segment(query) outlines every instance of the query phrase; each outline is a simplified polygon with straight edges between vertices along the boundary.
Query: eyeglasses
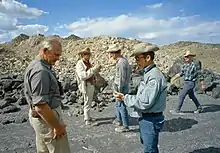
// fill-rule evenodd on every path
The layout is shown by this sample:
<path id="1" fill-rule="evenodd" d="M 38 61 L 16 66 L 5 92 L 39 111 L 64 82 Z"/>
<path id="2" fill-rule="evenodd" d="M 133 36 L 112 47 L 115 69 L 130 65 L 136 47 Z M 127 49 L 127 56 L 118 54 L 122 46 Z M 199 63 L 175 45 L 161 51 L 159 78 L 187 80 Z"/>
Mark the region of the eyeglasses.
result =
<path id="1" fill-rule="evenodd" d="M 143 56 L 135 56 L 135 60 L 138 61 L 142 58 L 145 58 L 145 56 L 141 55 Z"/>
<path id="2" fill-rule="evenodd" d="M 185 56 L 185 58 L 189 58 L 189 56 Z"/>

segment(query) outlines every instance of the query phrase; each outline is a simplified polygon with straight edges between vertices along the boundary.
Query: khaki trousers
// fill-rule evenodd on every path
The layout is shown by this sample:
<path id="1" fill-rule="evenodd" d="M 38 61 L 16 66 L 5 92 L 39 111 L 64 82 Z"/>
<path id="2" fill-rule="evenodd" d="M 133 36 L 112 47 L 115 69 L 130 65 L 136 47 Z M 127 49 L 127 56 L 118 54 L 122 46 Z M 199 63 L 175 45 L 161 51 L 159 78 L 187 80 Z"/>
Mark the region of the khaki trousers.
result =
<path id="1" fill-rule="evenodd" d="M 61 138 L 57 140 L 53 140 L 53 131 L 48 125 L 46 122 L 39 118 L 35 118 L 31 116 L 31 109 L 29 112 L 29 120 L 32 127 L 34 128 L 36 136 L 36 145 L 37 153 L 70 153 L 70 149 L 68 140 L 67 135 L 67 134 Z M 61 107 L 57 107 L 59 108 L 53 109 L 53 111 L 56 117 L 60 122 L 61 123 L 63 123 Z"/>
<path id="2" fill-rule="evenodd" d="M 87 83 L 86 90 L 86 91 L 87 92 L 83 93 L 84 103 L 84 119 L 85 121 L 90 120 L 91 116 L 90 118 L 90 111 L 92 102 L 95 89 L 93 85 L 89 83 Z"/>

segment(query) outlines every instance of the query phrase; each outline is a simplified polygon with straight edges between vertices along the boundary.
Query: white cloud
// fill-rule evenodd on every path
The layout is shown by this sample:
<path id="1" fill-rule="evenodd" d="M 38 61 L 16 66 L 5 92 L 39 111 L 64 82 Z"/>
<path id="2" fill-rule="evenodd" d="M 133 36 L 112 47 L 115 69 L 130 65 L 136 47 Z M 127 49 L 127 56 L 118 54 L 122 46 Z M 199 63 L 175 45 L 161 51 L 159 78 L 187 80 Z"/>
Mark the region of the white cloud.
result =
<path id="1" fill-rule="evenodd" d="M 11 17 L 18 18 L 31 19 L 36 18 L 40 16 L 44 13 L 45 13 L 45 12 L 36 8 L 31 8 L 29 7 L 25 4 L 20 3 L 14 0 L 2 0 L 2 2 L 0 2 L 0 12 L 6 14 Z"/>
<path id="2" fill-rule="evenodd" d="M 161 8 L 163 5 L 163 3 L 155 3 L 157 4 L 147 5 L 146 6 L 146 7 L 152 9 Z"/>
<path id="3" fill-rule="evenodd" d="M 14 0 L 0 0 L 0 41 L 4 39 L 5 38 L 12 38 L 22 33 L 30 35 L 41 33 L 46 33 L 44 32 L 48 31 L 48 27 L 43 25 L 36 24 L 30 25 L 24 25 L 26 24 L 20 22 L 19 20 L 22 19 L 35 19 L 46 13 L 46 12 L 43 11 L 36 8 L 32 8 L 27 6 L 27 5 Z"/>
<path id="4" fill-rule="evenodd" d="M 1 34 L 0 32 L 0 41 L 2 38 L 2 40 L 6 38 L 8 38 L 8 33 L 3 33 Z"/>
<path id="5" fill-rule="evenodd" d="M 66 25 L 60 25 L 58 22 L 56 27 L 54 27 L 54 31 L 58 31 L 57 32 L 66 27 L 64 26 Z"/>
<path id="6" fill-rule="evenodd" d="M 14 31 L 10 32 L 11 37 L 14 37 L 22 33 L 29 35 L 42 34 L 46 32 L 47 30 L 48 32 L 49 27 L 41 25 L 36 24 L 34 25 L 29 25 L 17 26 L 18 29 Z"/>
<path id="7" fill-rule="evenodd" d="M 13 18 L 10 17 L 4 14 L 1 14 L 0 12 L 0 31 L 2 31 L 7 30 L 5 31 L 9 30 L 13 30 L 17 29 L 16 27 L 17 21 L 18 23 L 17 19 Z"/>
<path id="8" fill-rule="evenodd" d="M 120 15 L 120 16 L 104 18 L 96 18 L 92 19 L 88 18 L 84 18 L 65 26 L 67 29 L 72 31 L 72 33 L 82 37 L 102 35 L 124 36 L 128 38 L 136 38 L 148 41 L 154 41 L 161 44 L 165 44 L 175 42 L 181 40 L 204 41 L 210 41 L 210 37 L 220 37 L 220 21 L 209 21 L 203 20 L 199 15 L 187 16 L 182 17 L 178 16 L 171 17 L 167 19 L 159 19 L 151 17 L 143 17 L 128 15 Z"/>
<path id="9" fill-rule="evenodd" d="M 180 11 L 181 13 L 185 11 L 186 10 L 182 9 Z"/>

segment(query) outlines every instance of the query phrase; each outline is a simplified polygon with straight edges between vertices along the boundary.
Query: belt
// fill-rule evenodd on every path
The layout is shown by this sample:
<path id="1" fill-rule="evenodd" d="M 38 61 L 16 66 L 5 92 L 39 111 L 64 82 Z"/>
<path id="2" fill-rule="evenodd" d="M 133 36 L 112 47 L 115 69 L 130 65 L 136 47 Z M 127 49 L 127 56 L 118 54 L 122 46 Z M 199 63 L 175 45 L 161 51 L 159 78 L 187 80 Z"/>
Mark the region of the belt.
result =
<path id="1" fill-rule="evenodd" d="M 37 118 L 41 119 L 41 117 L 35 110 L 31 110 L 31 115 L 33 118 Z M 55 110 L 55 111 L 57 114 L 57 116 L 61 115 Z"/>
<path id="2" fill-rule="evenodd" d="M 188 80 L 183 80 L 185 81 L 196 82 L 191 80 L 190 80 L 186 79 Z"/>
<path id="3" fill-rule="evenodd" d="M 154 113 L 142 113 L 142 116 L 145 117 L 154 117 L 163 115 L 163 112 L 156 112 Z"/>

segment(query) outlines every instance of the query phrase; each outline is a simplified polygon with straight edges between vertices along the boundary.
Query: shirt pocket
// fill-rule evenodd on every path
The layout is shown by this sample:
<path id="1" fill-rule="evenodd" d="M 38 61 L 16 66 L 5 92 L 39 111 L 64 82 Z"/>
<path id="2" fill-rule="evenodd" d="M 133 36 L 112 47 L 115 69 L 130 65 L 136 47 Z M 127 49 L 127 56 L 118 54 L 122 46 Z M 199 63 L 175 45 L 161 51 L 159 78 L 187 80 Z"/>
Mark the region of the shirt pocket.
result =
<path id="1" fill-rule="evenodd" d="M 145 82 L 143 81 L 141 81 L 139 87 L 140 94 L 144 94 L 143 93 L 145 86 Z"/>

